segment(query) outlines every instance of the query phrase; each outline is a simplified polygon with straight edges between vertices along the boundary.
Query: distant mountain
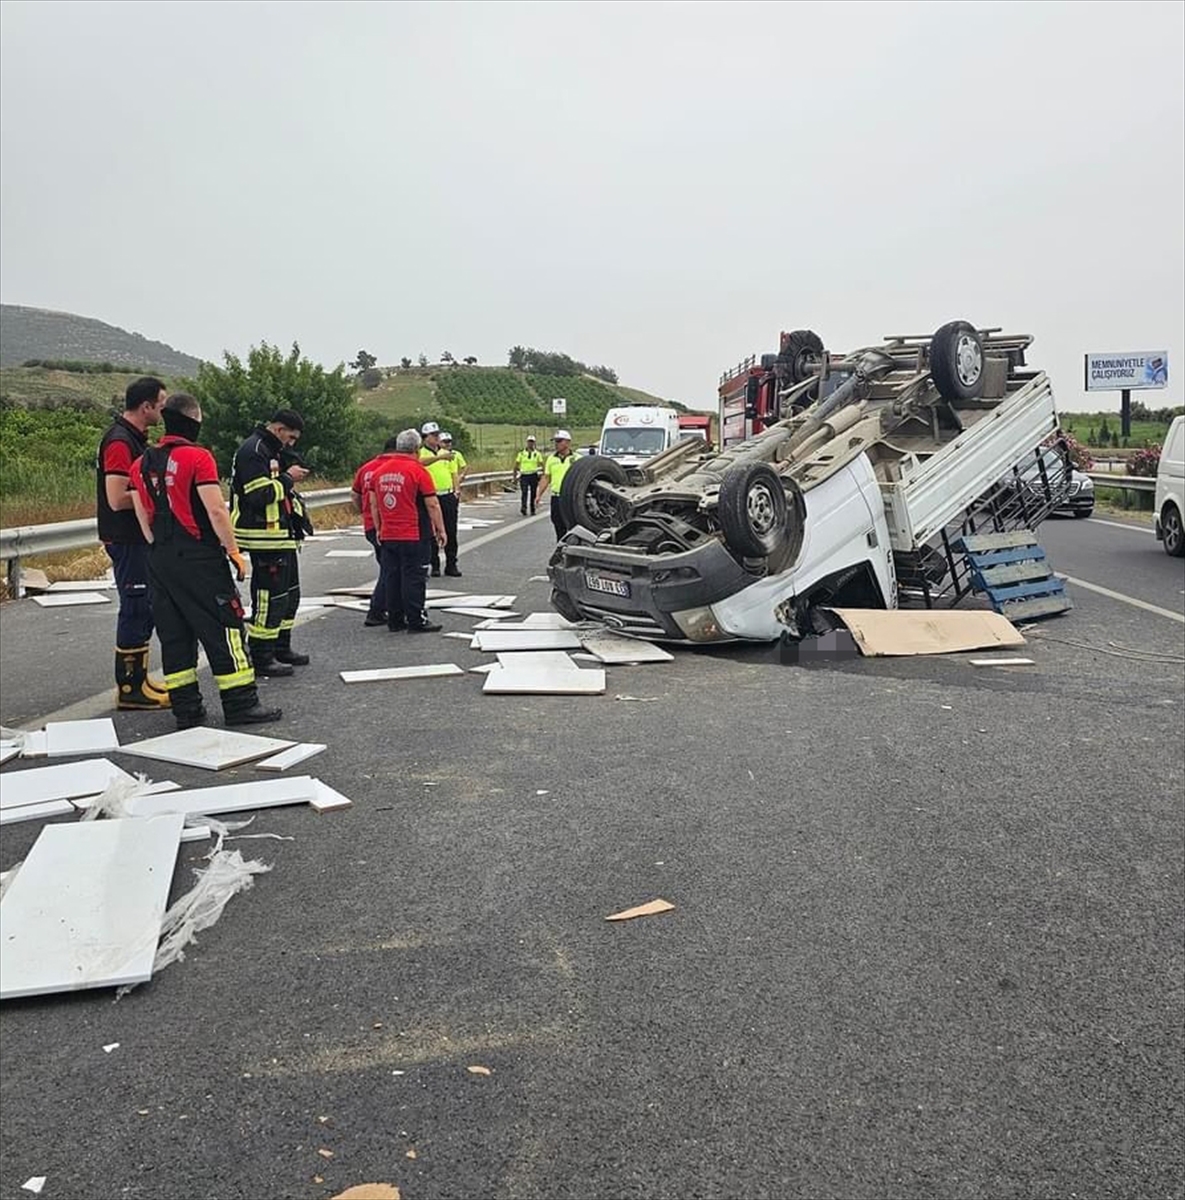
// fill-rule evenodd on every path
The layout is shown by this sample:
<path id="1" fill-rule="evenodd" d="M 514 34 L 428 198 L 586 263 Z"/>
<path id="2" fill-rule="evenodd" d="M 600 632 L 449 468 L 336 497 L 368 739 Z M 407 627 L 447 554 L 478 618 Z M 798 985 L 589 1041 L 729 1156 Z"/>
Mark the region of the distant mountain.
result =
<path id="1" fill-rule="evenodd" d="M 171 376 L 193 376 L 201 364 L 201 360 L 176 350 L 172 347 L 92 318 L 37 308 L 0 304 L 0 367 L 14 367 L 32 359 L 81 361 L 122 365 L 154 371 Z"/>

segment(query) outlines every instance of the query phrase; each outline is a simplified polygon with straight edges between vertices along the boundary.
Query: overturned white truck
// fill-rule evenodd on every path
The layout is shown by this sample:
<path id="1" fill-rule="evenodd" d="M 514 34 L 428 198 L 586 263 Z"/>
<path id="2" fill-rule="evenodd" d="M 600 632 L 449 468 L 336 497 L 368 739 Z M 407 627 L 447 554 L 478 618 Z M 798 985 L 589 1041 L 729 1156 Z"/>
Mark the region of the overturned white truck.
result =
<path id="1" fill-rule="evenodd" d="M 1064 501 L 1071 475 L 1048 377 L 1025 364 L 1032 338 L 955 321 L 928 337 L 900 336 L 832 361 L 825 352 L 788 362 L 781 411 L 791 414 L 754 438 L 715 455 L 704 455 L 702 442 L 685 441 L 634 469 L 599 455 L 581 459 L 569 469 L 560 498 L 573 525 L 549 562 L 553 606 L 568 619 L 599 621 L 626 635 L 671 642 L 704 643 L 806 636 L 826 628 L 823 606 L 894 607 L 909 601 L 930 605 L 957 602 L 971 591 L 970 570 L 956 543 L 965 534 L 1033 529 Z M 812 333 L 798 343 L 822 345 Z"/>

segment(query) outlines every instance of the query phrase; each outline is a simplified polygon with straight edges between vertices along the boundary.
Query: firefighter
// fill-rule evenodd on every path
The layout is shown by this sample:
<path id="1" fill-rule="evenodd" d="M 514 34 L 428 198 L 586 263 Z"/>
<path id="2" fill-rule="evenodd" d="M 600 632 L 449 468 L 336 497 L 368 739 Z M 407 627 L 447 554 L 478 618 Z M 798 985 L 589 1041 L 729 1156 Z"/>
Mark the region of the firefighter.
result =
<path id="1" fill-rule="evenodd" d="M 544 478 L 537 498 L 541 501 L 550 487 L 553 495 L 550 505 L 550 514 L 557 541 L 561 540 L 568 531 L 569 527 L 564 517 L 559 499 L 564 478 L 571 466 L 580 456 L 572 449 L 570 432 L 561 428 L 555 435 L 555 451 L 548 457 L 544 466 Z"/>
<path id="2" fill-rule="evenodd" d="M 209 451 L 195 444 L 201 427 L 201 408 L 196 398 L 181 392 L 167 398 L 163 412 L 166 434 L 158 446 L 149 449 L 131 468 L 135 514 L 149 548 L 148 563 L 154 613 L 161 645 L 166 685 L 178 729 L 205 724 L 206 714 L 197 680 L 198 643 L 205 650 L 218 690 L 227 726 L 262 724 L 280 718 L 281 709 L 261 706 L 246 641 L 242 607 L 230 568 L 232 562 L 239 581 L 245 577 L 246 564 L 238 548 L 220 488 L 216 463 Z"/>
<path id="3" fill-rule="evenodd" d="M 520 513 L 524 516 L 528 515 L 528 503 L 530 515 L 535 515 L 540 472 L 543 466 L 544 456 L 536 447 L 536 437 L 530 434 L 526 439 L 525 449 L 518 452 L 514 462 L 514 480 L 520 487 Z"/>
<path id="4" fill-rule="evenodd" d="M 426 468 L 436 490 L 446 532 L 444 576 L 461 577 L 461 572 L 457 564 L 458 548 L 458 504 L 455 490 L 452 464 L 453 452 L 442 445 L 440 426 L 435 422 L 425 422 L 420 431 L 423 443 L 419 451 L 420 464 Z M 440 547 L 433 538 L 430 542 L 431 576 L 440 576 Z"/>
<path id="5" fill-rule="evenodd" d="M 395 451 L 396 439 L 393 435 L 385 443 L 382 453 L 361 465 L 356 472 L 352 484 L 352 496 L 355 507 L 362 515 L 364 535 L 373 548 L 380 574 L 371 595 L 368 611 L 363 623 L 365 627 L 386 626 L 387 614 L 384 608 L 385 598 L 382 581 L 382 560 L 377 531 L 374 525 L 372 509 L 368 498 L 371 478 L 381 459 Z"/>
<path id="6" fill-rule="evenodd" d="M 165 385 L 156 377 L 142 377 L 127 385 L 123 414 L 117 417 L 100 442 L 97 457 L 97 528 L 111 562 L 119 598 L 115 659 L 117 709 L 158 710 L 169 707 L 166 689 L 148 678 L 149 646 L 154 628 L 148 577 L 148 549 L 134 511 L 130 479 L 131 467 L 148 446 L 148 429 L 160 422 L 160 409 L 166 398 Z"/>
<path id="7" fill-rule="evenodd" d="M 235 453 L 232 477 L 231 515 L 237 543 L 250 554 L 252 612 L 247 626 L 254 668 L 261 677 L 291 677 L 294 667 L 308 664 L 309 656 L 293 652 L 290 644 L 299 602 L 298 550 L 301 502 L 293 499 L 296 484 L 308 475 L 308 469 L 295 463 L 284 468 L 284 451 L 293 448 L 303 432 L 303 418 L 293 410 L 280 409 L 267 424 L 258 425 Z"/>

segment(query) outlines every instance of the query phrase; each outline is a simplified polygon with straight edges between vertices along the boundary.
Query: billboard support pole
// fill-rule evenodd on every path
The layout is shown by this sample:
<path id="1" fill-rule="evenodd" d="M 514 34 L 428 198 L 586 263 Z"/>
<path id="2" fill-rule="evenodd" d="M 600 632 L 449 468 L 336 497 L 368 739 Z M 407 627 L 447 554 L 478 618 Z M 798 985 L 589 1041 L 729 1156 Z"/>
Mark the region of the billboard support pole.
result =
<path id="1" fill-rule="evenodd" d="M 1131 392 L 1128 388 L 1121 390 L 1121 437 L 1126 439 L 1131 437 Z"/>

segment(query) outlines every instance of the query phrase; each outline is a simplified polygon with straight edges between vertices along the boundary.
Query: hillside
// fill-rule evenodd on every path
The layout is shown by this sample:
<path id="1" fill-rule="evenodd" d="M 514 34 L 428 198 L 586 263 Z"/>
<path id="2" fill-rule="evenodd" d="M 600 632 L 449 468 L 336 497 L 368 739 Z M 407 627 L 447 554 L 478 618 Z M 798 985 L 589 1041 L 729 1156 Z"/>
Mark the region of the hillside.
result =
<path id="1" fill-rule="evenodd" d="M 14 367 L 33 359 L 106 363 L 171 375 L 192 376 L 201 364 L 200 360 L 164 344 L 94 319 L 67 313 L 7 304 L 0 306 L 0 367 Z"/>

